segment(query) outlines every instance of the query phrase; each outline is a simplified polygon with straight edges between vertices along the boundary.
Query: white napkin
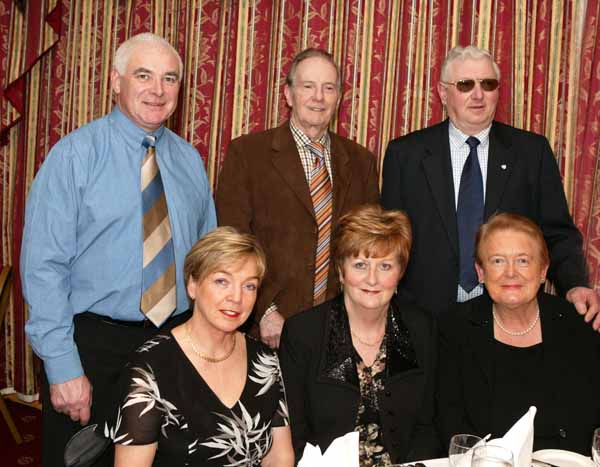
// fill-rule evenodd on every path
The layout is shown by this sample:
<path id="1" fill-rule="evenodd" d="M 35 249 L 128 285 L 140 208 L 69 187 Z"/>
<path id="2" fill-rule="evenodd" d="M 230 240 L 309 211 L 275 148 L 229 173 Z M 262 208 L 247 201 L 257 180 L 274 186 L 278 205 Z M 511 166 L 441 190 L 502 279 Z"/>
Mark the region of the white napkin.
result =
<path id="1" fill-rule="evenodd" d="M 334 440 L 323 454 L 318 446 L 314 446 L 309 443 L 306 444 L 302 457 L 298 464 L 298 467 L 329 467 L 333 466 L 354 467 L 359 467 L 359 436 L 358 432 L 351 432 Z"/>
<path id="2" fill-rule="evenodd" d="M 527 412 L 512 426 L 502 438 L 492 440 L 487 443 L 489 445 L 494 445 L 503 447 L 512 451 L 514 460 L 514 467 L 530 467 L 532 454 L 534 431 L 534 419 L 537 411 L 536 407 L 531 406 Z"/>

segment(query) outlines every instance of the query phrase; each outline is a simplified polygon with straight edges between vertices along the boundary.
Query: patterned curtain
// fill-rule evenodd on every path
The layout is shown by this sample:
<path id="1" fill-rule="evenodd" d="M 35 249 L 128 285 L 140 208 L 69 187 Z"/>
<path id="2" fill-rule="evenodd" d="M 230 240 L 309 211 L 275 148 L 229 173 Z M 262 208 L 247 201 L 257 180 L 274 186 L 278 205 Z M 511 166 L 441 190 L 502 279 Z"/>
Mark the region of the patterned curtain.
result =
<path id="1" fill-rule="evenodd" d="M 503 74 L 497 120 L 547 135 L 556 154 L 575 221 L 583 233 L 593 286 L 600 290 L 600 167 L 598 161 L 598 141 L 600 134 L 600 32 L 600 0 L 127 0 L 0 0 L 0 83 L 3 93 L 0 102 L 0 195 L 2 210 L 2 264 L 13 264 L 17 276 L 25 199 L 29 185 L 50 147 L 63 135 L 111 110 L 112 102 L 108 81 L 113 51 L 126 37 L 149 30 L 164 36 L 181 52 L 186 70 L 178 109 L 168 125 L 199 149 L 214 187 L 229 139 L 243 133 L 263 130 L 281 124 L 289 116 L 281 93 L 290 58 L 308 45 L 329 49 L 341 66 L 345 94 L 332 130 L 358 141 L 375 153 L 381 162 L 388 140 L 445 118 L 435 89 L 446 50 L 457 44 L 475 44 L 492 50 Z M 0 386 L 29 396 L 37 392 L 32 354 L 24 341 L 23 326 L 28 313 L 20 293 L 20 282 L 16 280 L 6 324 L 0 329 Z"/>

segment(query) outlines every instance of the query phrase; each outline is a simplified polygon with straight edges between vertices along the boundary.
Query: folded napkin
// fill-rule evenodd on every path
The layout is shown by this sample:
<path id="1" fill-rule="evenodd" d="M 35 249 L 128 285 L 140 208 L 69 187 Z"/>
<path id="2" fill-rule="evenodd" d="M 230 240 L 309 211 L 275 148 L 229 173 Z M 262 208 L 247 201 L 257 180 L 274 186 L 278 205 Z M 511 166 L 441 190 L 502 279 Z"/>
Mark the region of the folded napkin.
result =
<path id="1" fill-rule="evenodd" d="M 536 407 L 531 406 L 527 412 L 511 427 L 503 437 L 489 441 L 487 445 L 494 445 L 503 447 L 513 452 L 514 467 L 530 467 L 532 454 L 534 431 L 534 419 L 537 411 Z"/>
<path id="2" fill-rule="evenodd" d="M 333 466 L 354 467 L 359 467 L 358 457 L 359 459 L 359 436 L 358 432 L 351 432 L 334 440 L 323 454 L 318 446 L 314 446 L 309 443 L 305 446 L 302 457 L 298 464 L 298 467 L 329 467 Z"/>

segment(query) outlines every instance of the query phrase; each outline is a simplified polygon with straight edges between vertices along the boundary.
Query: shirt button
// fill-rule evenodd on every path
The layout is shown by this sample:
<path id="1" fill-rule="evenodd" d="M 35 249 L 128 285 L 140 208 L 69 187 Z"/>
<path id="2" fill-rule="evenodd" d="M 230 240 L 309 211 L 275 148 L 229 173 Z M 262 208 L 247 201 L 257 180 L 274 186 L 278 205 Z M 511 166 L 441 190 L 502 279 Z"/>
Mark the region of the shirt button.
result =
<path id="1" fill-rule="evenodd" d="M 560 430 L 559 428 L 559 436 L 564 439 L 568 438 L 567 437 L 567 431 L 565 429 L 561 428 Z"/>

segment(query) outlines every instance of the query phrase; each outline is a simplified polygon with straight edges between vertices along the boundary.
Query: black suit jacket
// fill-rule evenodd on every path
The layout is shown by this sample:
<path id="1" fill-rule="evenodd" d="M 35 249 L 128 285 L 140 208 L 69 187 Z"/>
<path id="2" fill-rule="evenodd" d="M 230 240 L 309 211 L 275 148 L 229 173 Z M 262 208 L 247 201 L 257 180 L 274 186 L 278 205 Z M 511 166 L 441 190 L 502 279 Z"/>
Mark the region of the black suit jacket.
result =
<path id="1" fill-rule="evenodd" d="M 600 425 L 600 336 L 585 323 L 569 303 L 560 298 L 542 293 L 538 297 L 543 343 L 543 363 L 539 372 L 543 375 L 538 387 L 540 400 L 544 401 L 547 409 L 536 414 L 534 449 L 550 448 L 572 450 L 589 456 L 591 439 L 594 428 Z M 492 307 L 491 299 L 485 295 L 462 304 L 457 305 L 455 310 L 440 320 L 439 372 L 437 396 L 438 426 L 443 442 L 447 447 L 451 435 L 458 433 L 470 433 L 483 436 L 492 431 L 491 413 L 494 388 L 494 345 Z M 527 407 L 531 402 L 522 400 L 514 403 Z M 499 437 L 505 433 L 492 433 L 492 437 Z"/>
<path id="2" fill-rule="evenodd" d="M 456 302 L 459 271 L 458 234 L 448 129 L 448 120 L 438 124 L 391 141 L 386 152 L 383 169 L 382 203 L 386 209 L 401 209 L 407 212 L 413 225 L 413 244 L 409 265 L 400 287 L 420 305 L 437 314 L 445 311 Z M 549 277 L 563 294 L 574 286 L 587 285 L 587 270 L 582 251 L 582 239 L 569 213 L 558 168 L 549 144 L 545 137 L 511 127 L 494 121 L 490 133 L 484 220 L 497 211 L 510 212 L 526 216 L 541 226 L 550 252 L 551 262 Z"/>
<path id="3" fill-rule="evenodd" d="M 352 355 L 352 345 L 342 296 L 286 320 L 281 339 L 280 360 L 287 396 L 296 460 L 300 459 L 307 441 L 324 451 L 334 439 L 354 430 L 360 396 L 357 372 Z M 433 399 L 437 332 L 432 317 L 425 311 L 415 306 L 393 301 L 393 313 L 400 332 L 395 336 L 386 331 L 387 351 L 385 389 L 379 393 L 380 417 L 385 446 L 394 464 L 403 461 L 436 457 L 439 453 L 439 442 L 433 426 Z M 388 321 L 387 331 L 392 327 Z"/>

